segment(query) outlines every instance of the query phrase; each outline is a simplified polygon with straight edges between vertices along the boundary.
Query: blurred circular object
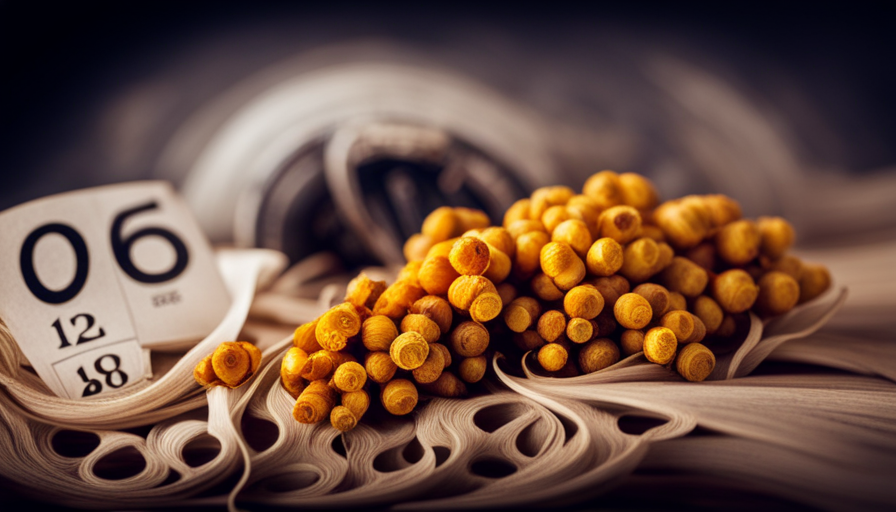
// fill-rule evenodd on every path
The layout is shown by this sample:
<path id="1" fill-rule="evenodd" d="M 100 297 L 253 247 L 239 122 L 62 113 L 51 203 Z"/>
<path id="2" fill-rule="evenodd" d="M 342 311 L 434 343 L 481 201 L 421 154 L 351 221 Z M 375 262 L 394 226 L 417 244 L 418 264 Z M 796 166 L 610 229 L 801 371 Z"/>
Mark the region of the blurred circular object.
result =
<path id="1" fill-rule="evenodd" d="M 428 212 L 444 204 L 482 208 L 497 222 L 512 201 L 543 184 L 565 180 L 552 154 L 550 140 L 536 115 L 487 88 L 448 72 L 401 64 L 368 62 L 333 65 L 282 79 L 257 92 L 214 129 L 190 165 L 168 160 L 167 168 L 185 168 L 182 191 L 212 241 L 280 249 L 296 260 L 320 250 L 335 250 L 349 265 L 402 262 L 401 243 L 417 229 Z M 185 132 L 179 136 L 188 141 L 192 134 Z"/>

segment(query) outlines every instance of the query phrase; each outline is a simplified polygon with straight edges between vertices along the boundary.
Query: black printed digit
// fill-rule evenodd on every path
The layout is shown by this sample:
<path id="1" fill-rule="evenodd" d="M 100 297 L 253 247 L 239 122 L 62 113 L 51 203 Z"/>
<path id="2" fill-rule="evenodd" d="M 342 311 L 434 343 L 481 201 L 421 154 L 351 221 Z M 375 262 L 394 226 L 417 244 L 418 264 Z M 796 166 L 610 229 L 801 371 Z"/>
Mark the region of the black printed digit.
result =
<path id="1" fill-rule="evenodd" d="M 98 333 L 93 336 L 88 336 L 87 333 L 94 326 L 95 320 L 92 315 L 86 313 L 82 313 L 76 315 L 70 319 L 72 325 L 76 326 L 77 319 L 84 318 L 87 323 L 86 327 L 82 330 L 75 344 L 79 344 L 91 341 L 106 336 L 103 327 L 98 327 Z"/>
<path id="2" fill-rule="evenodd" d="M 68 301 L 75 297 L 81 290 L 86 282 L 89 268 L 89 256 L 86 244 L 81 234 L 69 225 L 58 223 L 49 223 L 35 229 L 27 236 L 20 251 L 20 267 L 23 278 L 31 293 L 41 301 L 51 304 L 60 304 Z M 33 257 L 36 244 L 44 236 L 51 233 L 56 233 L 66 238 L 74 250 L 76 259 L 76 268 L 75 275 L 72 280 L 64 289 L 57 291 L 47 289 L 39 279 L 35 271 Z"/>
<path id="3" fill-rule="evenodd" d="M 85 371 L 83 367 L 79 367 L 77 371 L 78 375 L 81 377 L 82 381 L 86 382 L 87 384 L 82 394 L 82 397 L 85 397 L 97 394 L 102 391 L 102 387 L 101 383 L 97 380 L 88 378 Z"/>
<path id="4" fill-rule="evenodd" d="M 61 340 L 61 344 L 59 348 L 63 348 L 71 346 L 63 330 L 61 322 L 58 317 L 51 325 L 56 329 L 57 333 Z"/>
<path id="5" fill-rule="evenodd" d="M 151 202 L 126 210 L 120 213 L 114 218 L 110 235 L 113 252 L 119 265 L 126 274 L 136 281 L 143 283 L 160 283 L 172 280 L 181 274 L 187 267 L 189 260 L 189 253 L 183 241 L 176 235 L 170 231 L 159 227 L 148 227 L 137 231 L 127 237 L 123 237 L 122 232 L 123 224 L 128 217 L 159 208 L 156 202 Z M 132 262 L 130 252 L 133 245 L 140 239 L 149 236 L 158 236 L 168 241 L 175 250 L 176 258 L 174 265 L 168 271 L 152 274 L 143 272 Z"/>
<path id="6" fill-rule="evenodd" d="M 98 373 L 105 375 L 105 381 L 107 385 L 113 388 L 119 388 L 125 385 L 128 380 L 128 375 L 119 369 L 121 364 L 120 357 L 114 354 L 108 354 L 102 356 L 95 361 L 94 367 Z M 113 361 L 114 367 L 108 370 L 103 367 L 103 362 L 106 358 L 110 358 Z M 119 381 L 116 385 L 113 378 L 114 375 L 119 375 Z"/>

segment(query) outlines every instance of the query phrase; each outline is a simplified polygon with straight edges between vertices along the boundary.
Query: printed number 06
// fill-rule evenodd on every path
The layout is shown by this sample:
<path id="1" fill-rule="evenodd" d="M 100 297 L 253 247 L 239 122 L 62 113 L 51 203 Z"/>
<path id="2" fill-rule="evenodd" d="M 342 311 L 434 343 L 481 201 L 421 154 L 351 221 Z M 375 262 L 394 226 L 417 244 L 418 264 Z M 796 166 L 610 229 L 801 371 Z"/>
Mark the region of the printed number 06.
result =
<path id="1" fill-rule="evenodd" d="M 51 304 L 59 304 L 69 301 L 78 294 L 86 283 L 89 266 L 89 255 L 85 241 L 78 231 L 70 226 L 59 223 L 51 223 L 36 228 L 26 238 L 20 252 L 20 267 L 26 284 L 33 295 L 42 301 Z M 150 227 L 139 230 L 126 238 L 122 237 L 121 229 L 126 219 L 134 215 L 159 208 L 156 202 L 150 202 L 143 205 L 126 210 L 118 214 L 114 219 L 110 233 L 112 249 L 118 264 L 127 275 L 136 281 L 143 283 L 161 283 L 174 279 L 186 269 L 189 261 L 189 254 L 183 241 L 173 233 L 162 228 Z M 63 290 L 55 291 L 46 288 L 40 281 L 35 271 L 33 257 L 36 244 L 45 234 L 56 233 L 65 237 L 75 250 L 76 272 L 72 281 Z M 141 238 L 154 235 L 162 237 L 171 244 L 176 254 L 176 260 L 172 268 L 164 272 L 153 274 L 146 273 L 137 268 L 131 259 L 130 249 Z"/>

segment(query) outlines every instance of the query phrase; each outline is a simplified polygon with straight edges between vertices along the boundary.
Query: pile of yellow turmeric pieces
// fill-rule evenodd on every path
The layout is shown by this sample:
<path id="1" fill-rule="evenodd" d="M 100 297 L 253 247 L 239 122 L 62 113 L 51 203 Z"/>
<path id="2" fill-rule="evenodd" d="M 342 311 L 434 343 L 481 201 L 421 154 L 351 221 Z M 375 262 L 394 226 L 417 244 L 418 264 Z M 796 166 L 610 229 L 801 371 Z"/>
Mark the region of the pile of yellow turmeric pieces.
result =
<path id="1" fill-rule="evenodd" d="M 661 203 L 652 182 L 638 174 L 603 171 L 588 178 L 580 195 L 566 186 L 545 187 L 514 203 L 506 212 L 501 226 L 492 226 L 486 213 L 466 208 L 439 207 L 426 217 L 419 233 L 408 238 L 403 250 L 408 262 L 391 285 L 360 275 L 349 284 L 344 302 L 294 332 L 294 346 L 282 357 L 281 384 L 297 400 L 292 414 L 301 423 L 315 423 L 329 418 L 334 427 L 344 432 L 354 427 L 370 406 L 370 392 L 377 389 L 383 408 L 394 416 L 411 413 L 418 401 L 418 389 L 432 396 L 458 397 L 487 374 L 489 354 L 505 346 L 533 353 L 545 373 L 562 378 L 598 371 L 641 351 L 649 361 L 672 368 L 688 381 L 706 380 L 716 364 L 711 341 L 734 335 L 739 320 L 750 310 L 763 317 L 779 315 L 823 293 L 830 285 L 830 274 L 824 266 L 805 263 L 788 253 L 795 236 L 792 226 L 780 217 L 743 218 L 738 202 L 723 195 L 686 196 Z"/>

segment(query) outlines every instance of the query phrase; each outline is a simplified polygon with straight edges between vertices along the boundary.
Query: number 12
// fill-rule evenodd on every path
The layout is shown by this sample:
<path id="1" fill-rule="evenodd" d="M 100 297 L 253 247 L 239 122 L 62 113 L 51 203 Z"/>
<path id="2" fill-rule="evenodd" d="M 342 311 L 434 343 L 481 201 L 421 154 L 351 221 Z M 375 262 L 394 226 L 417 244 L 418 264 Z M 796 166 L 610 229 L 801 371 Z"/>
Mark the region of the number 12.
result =
<path id="1" fill-rule="evenodd" d="M 76 315 L 70 319 L 72 326 L 75 326 L 78 319 L 83 317 L 86 321 L 87 325 L 81 332 L 75 344 L 79 344 L 91 341 L 105 336 L 104 328 L 100 327 L 97 335 L 91 336 L 86 336 L 86 333 L 95 325 L 95 318 L 91 315 L 86 313 L 82 313 Z M 56 330 L 61 340 L 61 344 L 59 348 L 64 348 L 72 345 L 71 344 L 66 336 L 61 323 L 61 319 L 57 318 L 58 319 L 51 324 Z"/>

